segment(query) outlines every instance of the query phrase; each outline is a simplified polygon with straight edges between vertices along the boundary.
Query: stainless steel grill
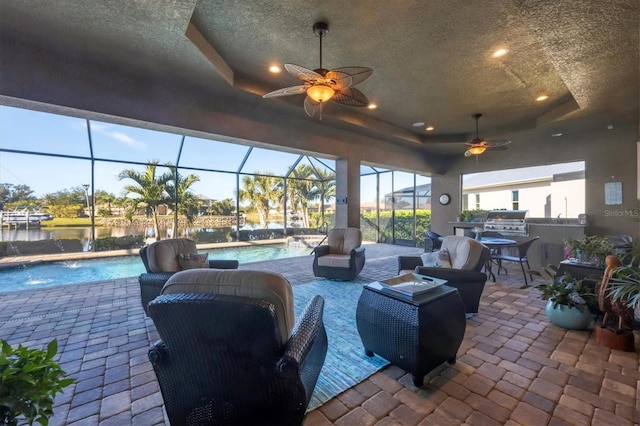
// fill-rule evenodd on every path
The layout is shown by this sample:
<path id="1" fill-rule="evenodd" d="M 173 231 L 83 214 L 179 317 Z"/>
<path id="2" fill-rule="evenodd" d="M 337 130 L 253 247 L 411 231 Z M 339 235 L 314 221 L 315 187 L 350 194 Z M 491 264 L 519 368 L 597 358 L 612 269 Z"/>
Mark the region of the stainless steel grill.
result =
<path id="1" fill-rule="evenodd" d="M 529 210 L 495 210 L 488 212 L 484 227 L 484 231 L 494 231 L 506 236 L 528 236 L 528 228 L 525 218 Z"/>

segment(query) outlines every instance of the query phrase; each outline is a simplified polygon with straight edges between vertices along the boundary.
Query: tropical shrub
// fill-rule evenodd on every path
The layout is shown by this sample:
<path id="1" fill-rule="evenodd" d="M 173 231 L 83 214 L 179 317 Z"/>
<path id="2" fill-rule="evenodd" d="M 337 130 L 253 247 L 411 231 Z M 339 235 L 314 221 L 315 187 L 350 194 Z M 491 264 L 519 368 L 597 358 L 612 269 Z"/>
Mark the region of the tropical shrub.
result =
<path id="1" fill-rule="evenodd" d="M 24 420 L 30 425 L 36 422 L 47 426 L 49 417 L 53 416 L 53 407 L 55 394 L 62 392 L 64 388 L 74 383 L 75 379 L 71 378 L 65 378 L 66 372 L 53 359 L 57 352 L 57 340 L 53 339 L 48 345 L 46 351 L 31 349 L 20 345 L 15 349 L 5 341 L 0 339 L 0 425 L 17 425 L 19 420 Z"/>

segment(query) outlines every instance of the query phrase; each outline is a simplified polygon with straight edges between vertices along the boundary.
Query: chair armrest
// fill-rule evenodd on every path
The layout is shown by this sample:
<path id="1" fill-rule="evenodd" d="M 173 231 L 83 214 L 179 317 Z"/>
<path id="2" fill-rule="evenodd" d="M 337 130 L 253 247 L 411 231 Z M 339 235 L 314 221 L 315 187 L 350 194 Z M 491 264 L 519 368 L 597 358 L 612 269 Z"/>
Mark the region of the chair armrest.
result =
<path id="1" fill-rule="evenodd" d="M 418 274 L 425 275 L 458 283 L 471 282 L 476 282 L 480 281 L 485 282 L 488 276 L 484 273 L 471 270 L 465 270 L 446 268 L 424 267 L 419 267 L 416 271 Z"/>
<path id="2" fill-rule="evenodd" d="M 314 248 L 314 253 L 316 257 L 327 255 L 330 253 L 330 249 L 328 245 L 319 245 Z"/>
<path id="3" fill-rule="evenodd" d="M 280 374 L 289 377 L 294 377 L 299 375 L 299 371 L 306 357 L 312 348 L 317 338 L 320 337 L 326 339 L 326 332 L 324 328 L 323 319 L 324 299 L 320 296 L 316 294 L 307 304 L 301 315 L 297 320 L 293 328 L 291 336 L 287 344 L 283 355 L 278 362 L 277 368 Z"/>
<path id="4" fill-rule="evenodd" d="M 350 256 L 355 256 L 360 257 L 365 255 L 365 247 L 361 246 L 351 250 L 350 254 L 352 255 Z"/>
<path id="5" fill-rule="evenodd" d="M 415 268 L 422 265 L 422 259 L 418 256 L 398 256 L 398 272 L 402 270 L 415 270 Z"/>
<path id="6" fill-rule="evenodd" d="M 140 274 L 138 279 L 140 284 L 148 286 L 153 286 L 161 288 L 171 276 L 175 274 L 175 272 L 149 272 Z"/>
<path id="7" fill-rule="evenodd" d="M 213 259 L 208 261 L 209 265 L 210 268 L 217 269 L 238 269 L 239 265 L 239 261 L 235 260 L 223 260 L 221 259 L 217 260 Z"/>

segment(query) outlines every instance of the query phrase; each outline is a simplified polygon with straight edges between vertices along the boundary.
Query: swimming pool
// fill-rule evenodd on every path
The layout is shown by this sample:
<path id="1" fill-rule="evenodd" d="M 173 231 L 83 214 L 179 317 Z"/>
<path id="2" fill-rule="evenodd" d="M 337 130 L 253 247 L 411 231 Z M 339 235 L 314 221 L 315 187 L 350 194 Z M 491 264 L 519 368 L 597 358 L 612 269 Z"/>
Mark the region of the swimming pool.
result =
<path id="1" fill-rule="evenodd" d="M 136 276 L 146 271 L 139 256 L 116 257 L 80 260 L 59 261 L 0 271 L 0 293 L 78 283 L 129 277 Z M 235 247 L 215 249 L 203 249 L 198 252 L 209 253 L 209 259 L 237 259 L 241 264 L 297 256 L 308 256 L 311 250 L 307 247 L 293 246 L 282 244 L 245 247 Z"/>

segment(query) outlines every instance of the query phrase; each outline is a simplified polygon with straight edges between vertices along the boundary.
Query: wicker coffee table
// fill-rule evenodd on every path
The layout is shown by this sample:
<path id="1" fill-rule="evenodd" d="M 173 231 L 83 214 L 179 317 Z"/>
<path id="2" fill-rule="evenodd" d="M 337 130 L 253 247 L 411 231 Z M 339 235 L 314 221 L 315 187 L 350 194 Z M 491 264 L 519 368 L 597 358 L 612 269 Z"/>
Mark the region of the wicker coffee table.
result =
<path id="1" fill-rule="evenodd" d="M 456 355 L 464 336 L 466 322 L 464 305 L 457 289 L 444 285 L 412 298 L 387 289 L 381 288 L 377 282 L 364 287 L 357 306 L 356 317 L 357 328 L 367 355 L 371 357 L 375 353 L 412 374 L 413 383 L 418 387 L 422 387 L 425 374 L 444 362 L 455 363 Z"/>

